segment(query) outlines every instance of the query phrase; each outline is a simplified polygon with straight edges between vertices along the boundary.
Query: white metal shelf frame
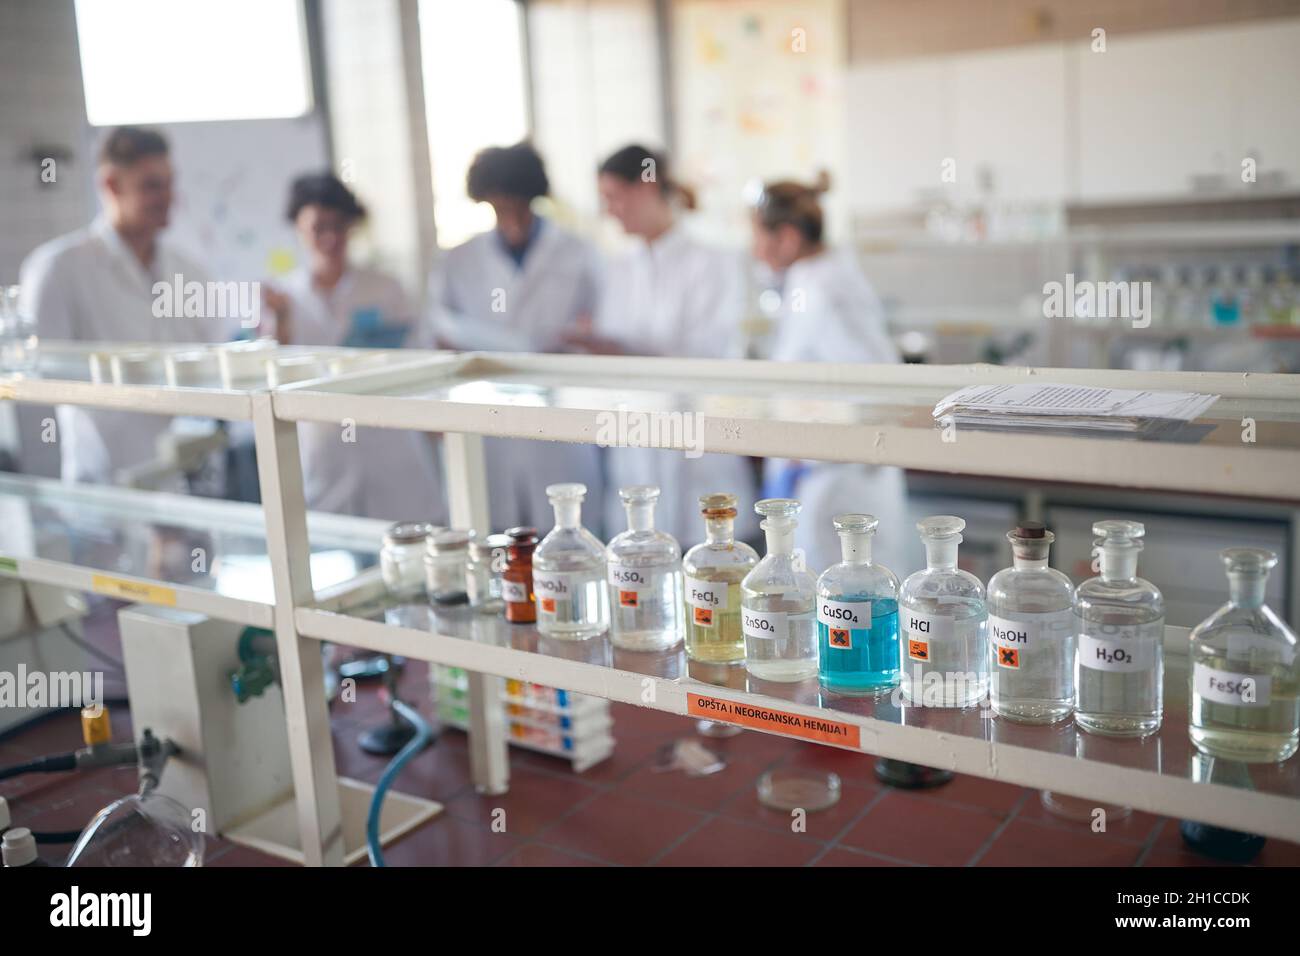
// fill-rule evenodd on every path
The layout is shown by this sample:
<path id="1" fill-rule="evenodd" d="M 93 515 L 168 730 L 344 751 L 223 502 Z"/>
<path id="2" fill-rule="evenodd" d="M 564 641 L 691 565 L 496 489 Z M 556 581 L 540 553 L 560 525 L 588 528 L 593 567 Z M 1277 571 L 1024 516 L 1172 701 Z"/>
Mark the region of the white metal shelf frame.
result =
<path id="1" fill-rule="evenodd" d="M 690 685 L 505 648 L 471 645 L 459 640 L 343 616 L 319 609 L 311 586 L 307 524 L 297 437 L 299 420 L 443 432 L 452 522 L 461 527 L 489 528 L 481 435 L 596 443 L 597 414 L 615 411 L 589 388 L 586 407 L 431 396 L 428 391 L 502 374 L 549 379 L 549 388 L 573 388 L 603 377 L 605 397 L 627 388 L 633 412 L 696 411 L 702 419 L 702 450 L 897 465 L 931 470 L 1186 491 L 1293 501 L 1300 497 L 1300 385 L 1288 376 L 949 367 L 857 366 L 466 353 L 412 358 L 378 372 L 355 372 L 251 393 L 246 397 L 256 436 L 268 548 L 276 591 L 273 617 L 281 661 L 299 825 L 308 864 L 342 863 L 339 802 L 317 640 L 335 640 L 463 667 L 470 673 L 471 695 L 485 705 L 506 675 L 683 714 Z M 1286 440 L 1260 447 L 969 433 L 945 449 L 927 413 L 935 394 L 968 384 L 1035 380 L 1221 393 L 1218 427 L 1251 410 Z M 1060 789 L 1216 822 L 1261 819 L 1269 832 L 1298 834 L 1276 821 L 1293 808 L 1287 797 L 1201 783 L 1149 790 L 1151 773 L 1116 767 L 1096 781 L 1076 757 L 1062 757 L 1059 769 L 1067 781 Z M 192 401 L 145 386 L 44 387 L 10 381 L 0 382 L 0 397 L 122 408 L 166 414 L 191 413 Z M 507 762 L 500 708 L 479 706 L 470 714 L 476 784 L 489 792 L 505 788 Z M 1037 778 L 1044 754 L 1003 747 L 995 754 L 977 741 L 949 742 L 954 769 L 1012 780 Z M 873 736 L 871 751 L 905 757 L 936 743 L 934 730 L 861 726 Z M 764 697 L 701 683 L 698 691 L 742 704 L 773 705 Z M 684 392 L 704 400 L 685 409 L 678 400 Z M 820 713 L 819 709 L 782 704 L 785 711 Z M 856 404 L 835 396 L 852 391 Z M 221 414 L 209 405 L 197 414 Z"/>

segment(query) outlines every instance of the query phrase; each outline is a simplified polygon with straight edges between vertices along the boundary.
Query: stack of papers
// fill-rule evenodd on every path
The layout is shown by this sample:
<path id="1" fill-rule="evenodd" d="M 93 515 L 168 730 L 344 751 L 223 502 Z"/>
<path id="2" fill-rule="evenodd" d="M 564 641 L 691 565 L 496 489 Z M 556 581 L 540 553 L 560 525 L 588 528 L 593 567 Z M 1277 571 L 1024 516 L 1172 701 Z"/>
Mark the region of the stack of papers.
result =
<path id="1" fill-rule="evenodd" d="M 1200 417 L 1220 396 L 1187 392 L 1130 390 L 1048 383 L 968 386 L 948 395 L 935 406 L 933 416 L 940 424 L 1001 429 L 1045 428 L 1118 433 L 1143 434 Z"/>

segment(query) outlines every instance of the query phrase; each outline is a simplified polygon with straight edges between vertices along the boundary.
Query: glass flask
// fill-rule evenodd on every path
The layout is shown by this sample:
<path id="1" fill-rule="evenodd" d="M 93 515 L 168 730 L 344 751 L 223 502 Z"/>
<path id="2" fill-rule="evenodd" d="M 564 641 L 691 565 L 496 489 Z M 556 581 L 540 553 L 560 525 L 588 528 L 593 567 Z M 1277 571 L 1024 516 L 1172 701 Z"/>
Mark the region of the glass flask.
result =
<path id="1" fill-rule="evenodd" d="M 467 597 L 470 604 L 477 612 L 487 614 L 501 613 L 504 608 L 502 593 L 502 573 L 510 540 L 505 534 L 492 534 L 485 537 L 474 536 L 469 543 L 466 570 Z"/>
<path id="2" fill-rule="evenodd" d="M 802 555 L 795 556 L 794 533 L 801 504 L 793 499 L 765 499 L 755 503 L 755 511 L 766 519 L 760 524 L 766 534 L 767 554 L 742 580 L 742 628 L 745 639 L 745 667 L 749 674 L 762 680 L 790 682 L 803 680 L 818 674 L 818 658 L 814 618 L 816 599 L 816 580 L 803 565 Z"/>
<path id="3" fill-rule="evenodd" d="M 391 525 L 384 536 L 380 555 L 381 575 L 389 595 L 400 602 L 424 597 L 425 579 L 423 560 L 427 538 L 440 529 L 426 522 L 401 522 Z"/>
<path id="4" fill-rule="evenodd" d="M 1229 601 L 1191 632 L 1190 739 L 1206 754 L 1247 762 L 1283 761 L 1296 752 L 1300 737 L 1300 669 L 1297 665 L 1297 636 L 1264 601 L 1268 573 L 1277 563 L 1277 556 L 1269 551 L 1241 548 L 1221 552 L 1229 581 Z"/>
<path id="5" fill-rule="evenodd" d="M 984 589 L 977 577 L 957 567 L 958 549 L 966 521 L 956 516 L 930 516 L 916 524 L 926 551 L 927 567 L 909 576 L 902 585 L 899 599 L 901 635 L 902 690 L 908 701 L 926 706 L 959 707 L 971 706 L 984 698 L 988 685 L 987 618 Z"/>
<path id="6" fill-rule="evenodd" d="M 131 795 L 113 802 L 99 811 L 79 837 L 68 859 L 67 866 L 166 867 L 196 867 L 202 865 L 205 846 L 203 836 L 191 827 L 191 814 L 175 800 L 152 790 L 141 795 Z"/>
<path id="7" fill-rule="evenodd" d="M 1074 709 L 1074 675 L 1075 647 L 1073 603 L 1075 590 L 1068 576 L 1048 566 L 1049 551 L 1055 536 L 1042 523 L 1026 521 L 1006 535 L 1013 549 L 1013 566 L 997 572 L 987 585 L 990 689 L 991 707 L 997 715 L 1028 723 L 1051 723 L 1068 717 Z"/>
<path id="8" fill-rule="evenodd" d="M 609 629 L 609 609 L 607 599 L 605 549 L 598 539 L 581 525 L 581 506 L 586 494 L 586 486 L 580 483 L 562 483 L 547 486 L 547 495 L 554 509 L 556 525 L 538 546 L 533 556 L 533 585 L 538 611 L 538 630 L 542 635 L 557 639 L 582 640 L 601 635 Z"/>
<path id="9" fill-rule="evenodd" d="M 688 656 L 695 660 L 713 663 L 731 663 L 743 661 L 745 656 L 745 640 L 741 625 L 741 582 L 760 559 L 754 549 L 734 537 L 737 496 L 728 492 L 701 496 L 700 504 L 706 527 L 706 540 L 690 549 L 683 558 L 684 596 L 688 611 L 686 623 L 686 648 Z"/>
<path id="10" fill-rule="evenodd" d="M 1076 691 L 1075 722 L 1084 731 L 1111 736 L 1146 736 L 1160 729 L 1162 714 L 1164 600 L 1158 588 L 1135 575 L 1145 529 L 1141 523 L 1127 520 L 1107 520 L 1092 525 L 1100 555 L 1100 575 L 1083 582 L 1076 591 L 1074 604 L 1077 641 L 1075 677 Z"/>
<path id="11" fill-rule="evenodd" d="M 677 541 L 668 533 L 654 529 L 654 509 L 661 490 L 653 486 L 633 486 L 620 489 L 619 494 L 628 516 L 628 529 L 614 537 L 606 548 L 607 576 L 609 588 L 611 641 L 617 647 L 634 650 L 654 650 L 672 647 L 684 640 L 681 580 L 681 551 Z"/>
<path id="12" fill-rule="evenodd" d="M 434 604 L 445 605 L 465 604 L 467 600 L 467 559 L 472 533 L 462 530 L 444 529 L 435 531 L 428 535 L 424 560 L 426 587 L 429 600 Z"/>
<path id="13" fill-rule="evenodd" d="M 824 571 L 817 581 L 817 626 L 820 656 L 820 684 L 831 691 L 846 695 L 879 695 L 892 689 L 899 681 L 898 580 L 889 569 L 871 562 L 871 543 L 879 523 L 875 516 L 864 514 L 836 515 L 832 522 L 841 540 L 842 561 Z"/>
<path id="14" fill-rule="evenodd" d="M 512 623 L 534 623 L 536 619 L 536 603 L 532 585 L 533 579 L 533 555 L 538 542 L 536 529 L 529 527 L 517 527 L 508 530 L 505 535 L 509 543 L 506 549 L 505 567 L 502 573 L 502 597 L 505 604 L 505 619 Z"/>

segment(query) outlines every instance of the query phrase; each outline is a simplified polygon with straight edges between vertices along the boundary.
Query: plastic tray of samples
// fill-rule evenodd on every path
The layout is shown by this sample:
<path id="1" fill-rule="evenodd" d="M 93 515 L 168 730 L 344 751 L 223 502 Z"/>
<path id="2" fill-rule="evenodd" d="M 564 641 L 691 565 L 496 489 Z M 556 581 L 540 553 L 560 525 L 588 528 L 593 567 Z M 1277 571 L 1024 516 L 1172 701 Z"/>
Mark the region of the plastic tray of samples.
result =
<path id="1" fill-rule="evenodd" d="M 507 721 L 508 740 L 512 744 L 536 751 L 565 758 L 572 761 L 576 770 L 580 772 L 608 757 L 613 751 L 614 739 L 605 732 L 589 737 L 577 737 L 561 733 L 552 728 L 533 726 L 511 717 Z M 468 728 L 469 716 L 467 707 L 460 702 L 443 699 L 437 703 L 437 714 L 440 721 L 463 730 Z"/>
<path id="2" fill-rule="evenodd" d="M 578 709 L 572 710 L 551 704 L 540 704 L 516 695 L 504 694 L 502 699 L 507 717 L 513 723 L 548 731 L 562 731 L 574 737 L 582 738 L 607 733 L 613 722 L 609 713 L 608 702 L 584 697 Z M 434 687 L 436 701 L 441 705 L 444 701 L 463 708 L 468 692 L 462 679 L 457 681 L 455 675 L 446 675 L 443 668 L 439 668 Z"/>
<path id="3" fill-rule="evenodd" d="M 515 679 L 507 679 L 502 697 L 505 702 L 532 710 L 569 716 L 579 720 L 597 712 L 608 713 L 609 702 L 603 699 Z M 467 687 L 467 679 L 464 671 L 459 668 L 439 666 L 432 671 L 435 685 L 463 690 Z"/>

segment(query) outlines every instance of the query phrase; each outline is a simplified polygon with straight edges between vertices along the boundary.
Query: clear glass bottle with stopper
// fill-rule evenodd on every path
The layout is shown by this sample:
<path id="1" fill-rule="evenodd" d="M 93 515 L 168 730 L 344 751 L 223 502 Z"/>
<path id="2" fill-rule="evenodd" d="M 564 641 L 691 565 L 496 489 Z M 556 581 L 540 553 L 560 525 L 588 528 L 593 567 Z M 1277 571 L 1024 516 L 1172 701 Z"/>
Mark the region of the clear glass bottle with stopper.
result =
<path id="1" fill-rule="evenodd" d="M 988 686 L 987 617 L 984 588 L 977 577 L 957 567 L 958 551 L 966 521 L 956 516 L 930 516 L 916 524 L 926 551 L 927 568 L 909 575 L 902 586 L 899 598 L 901 637 L 902 690 L 908 701 L 926 706 L 963 707 L 974 705 L 984 698 Z"/>
<path id="2" fill-rule="evenodd" d="M 997 715 L 1027 723 L 1049 723 L 1064 719 L 1073 712 L 1075 647 L 1073 603 L 1075 587 L 1066 575 L 1047 566 L 1054 535 L 1040 522 L 1026 521 L 1006 534 L 1013 551 L 1013 566 L 997 572 L 988 582 L 987 593 L 991 707 Z"/>
<path id="3" fill-rule="evenodd" d="M 1137 576 L 1137 564 L 1145 529 L 1141 523 L 1127 520 L 1105 520 L 1092 525 L 1100 555 L 1100 575 L 1083 582 L 1076 591 L 1074 606 L 1077 643 L 1075 676 L 1076 692 L 1075 724 L 1087 732 L 1112 736 L 1146 736 L 1159 730 L 1162 716 L 1164 601 L 1158 588 Z"/>
<path id="4" fill-rule="evenodd" d="M 607 574 L 611 612 L 611 641 L 616 647 L 633 650 L 658 650 L 674 646 L 683 640 L 683 625 L 680 547 L 672 535 L 654 528 L 654 510 L 661 490 L 654 486 L 633 486 L 620 489 L 619 494 L 628 515 L 628 529 L 612 538 L 606 550 Z"/>
<path id="5" fill-rule="evenodd" d="M 743 661 L 745 656 L 745 642 L 741 624 L 741 582 L 760 559 L 749 545 L 734 539 L 737 496 L 728 492 L 701 496 L 700 504 L 706 527 L 706 540 L 690 549 L 683 558 L 684 588 L 687 615 L 686 626 L 686 648 L 688 656 L 695 660 L 712 663 L 733 663 Z"/>
<path id="6" fill-rule="evenodd" d="M 899 681 L 898 579 L 889 569 L 871 562 L 871 542 L 880 523 L 875 516 L 864 514 L 837 514 L 832 522 L 841 539 L 842 561 L 824 571 L 817 581 L 817 624 L 820 658 L 820 683 L 829 690 L 844 695 L 871 696 L 889 692 Z"/>
<path id="7" fill-rule="evenodd" d="M 801 504 L 793 499 L 765 499 L 755 503 L 755 511 L 766 519 L 760 524 L 766 534 L 767 554 L 742 580 L 742 626 L 746 645 L 745 666 L 749 674 L 756 678 L 772 681 L 795 682 L 815 676 L 818 671 L 818 654 L 815 629 L 816 580 L 803 565 L 802 555 L 795 555 L 794 533 Z"/>
<path id="8" fill-rule="evenodd" d="M 609 610 L 607 597 L 605 548 L 597 538 L 581 525 L 581 506 L 587 490 L 582 483 L 563 483 L 547 486 L 547 494 L 554 510 L 556 524 L 537 547 L 532 560 L 533 589 L 536 599 L 539 632 L 549 638 L 583 640 L 604 634 L 609 629 Z"/>
<path id="9" fill-rule="evenodd" d="M 1211 755 L 1244 762 L 1272 762 L 1285 760 L 1296 752 L 1300 737 L 1300 665 L 1297 661 L 1297 634 L 1264 602 L 1268 573 L 1277 563 L 1277 555 L 1261 549 L 1237 548 L 1221 552 L 1229 582 L 1229 601 L 1191 632 L 1190 737 L 1199 750 Z"/>

